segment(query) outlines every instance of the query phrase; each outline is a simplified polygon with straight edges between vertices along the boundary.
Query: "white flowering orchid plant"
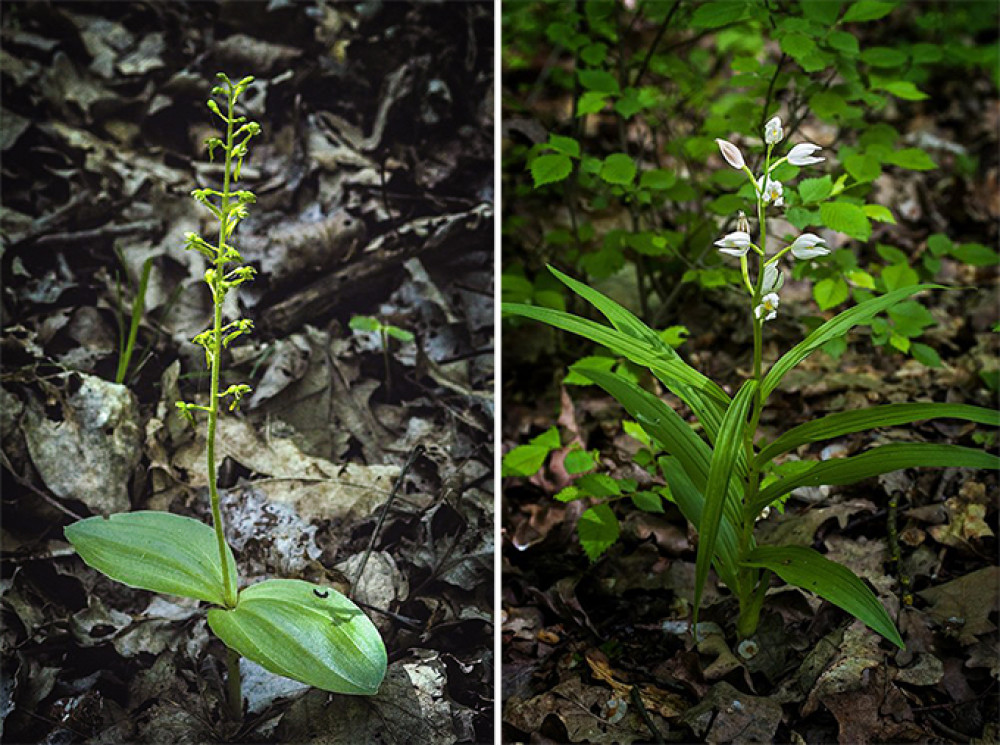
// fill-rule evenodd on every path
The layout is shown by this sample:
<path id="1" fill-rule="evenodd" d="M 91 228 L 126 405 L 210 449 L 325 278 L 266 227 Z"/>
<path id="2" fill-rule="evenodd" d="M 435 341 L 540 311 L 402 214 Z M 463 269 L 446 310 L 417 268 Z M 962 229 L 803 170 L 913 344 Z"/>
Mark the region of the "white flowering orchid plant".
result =
<path id="1" fill-rule="evenodd" d="M 803 446 L 857 432 L 935 418 L 955 418 L 998 428 L 1000 411 L 970 405 L 937 403 L 896 403 L 836 413 L 802 423 L 768 442 L 759 436 L 758 427 L 765 405 L 786 374 L 817 349 L 917 293 L 937 286 L 924 283 L 898 288 L 865 301 L 827 320 L 765 369 L 763 357 L 763 325 L 777 317 L 784 276 L 778 263 L 789 254 L 798 262 L 820 258 L 830 253 L 823 238 L 806 232 L 772 254 L 767 247 L 767 209 L 782 206 L 783 185 L 770 176 L 784 162 L 800 167 L 822 163 L 817 144 L 795 144 L 783 158 L 772 157 L 785 136 L 779 116 L 764 125 L 764 164 L 761 176 L 751 172 L 739 147 L 725 140 L 717 140 L 722 157 L 730 167 L 744 171 L 755 189 L 758 235 L 755 243 L 748 220 L 741 212 L 735 229 L 714 243 L 722 254 L 740 259 L 743 286 L 749 295 L 748 319 L 753 331 L 752 373 L 733 396 L 687 363 L 660 336 L 629 311 L 592 288 L 550 267 L 551 273 L 605 316 L 610 326 L 555 309 L 505 302 L 502 312 L 541 321 L 588 339 L 648 370 L 689 408 L 698 425 L 693 427 L 659 397 L 612 371 L 578 365 L 572 369 L 616 398 L 661 453 L 655 460 L 673 501 L 699 532 L 692 625 L 695 630 L 710 566 L 735 597 L 739 610 L 734 625 L 740 638 L 754 635 L 772 575 L 836 604 L 902 649 L 903 641 L 889 613 L 869 587 L 848 568 L 807 547 L 758 545 L 753 535 L 756 521 L 801 486 L 848 485 L 880 474 L 910 467 L 958 467 L 1000 469 L 1000 458 L 983 450 L 955 445 L 918 442 L 884 444 L 849 457 L 824 461 L 799 461 L 794 468 L 779 468 L 775 461 Z M 587 510 L 589 532 L 601 518 L 616 520 L 610 508 Z"/>

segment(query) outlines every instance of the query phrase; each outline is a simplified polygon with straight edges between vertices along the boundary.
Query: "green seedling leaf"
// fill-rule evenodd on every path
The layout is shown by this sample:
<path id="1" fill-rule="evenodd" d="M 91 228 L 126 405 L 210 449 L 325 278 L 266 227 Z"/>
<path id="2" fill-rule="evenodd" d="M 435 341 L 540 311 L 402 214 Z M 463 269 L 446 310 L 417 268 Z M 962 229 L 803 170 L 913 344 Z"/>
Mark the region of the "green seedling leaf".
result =
<path id="1" fill-rule="evenodd" d="M 223 606 L 234 603 L 237 595 L 236 566 L 231 550 L 226 546 L 226 554 L 229 567 L 229 588 L 224 587 L 216 534 L 210 526 L 192 518 L 160 511 L 139 511 L 85 519 L 65 527 L 64 534 L 85 563 L 109 577 L 130 587 L 201 600 Z"/>
<path id="2" fill-rule="evenodd" d="M 942 445 L 927 443 L 894 443 L 881 446 L 851 457 L 818 462 L 811 468 L 804 472 L 788 478 L 784 478 L 762 490 L 750 507 L 757 513 L 775 500 L 801 486 L 842 485 L 854 483 L 880 474 L 911 467 L 962 467 L 1000 470 L 1000 458 L 984 451 L 953 445 Z"/>
<path id="3" fill-rule="evenodd" d="M 356 605 L 336 590 L 299 580 L 274 579 L 251 586 L 241 591 L 236 607 L 230 610 L 213 609 L 208 612 L 208 623 L 214 633 L 229 647 L 272 672 L 330 692 L 346 694 L 371 695 L 377 692 L 386 671 L 387 657 L 383 642 L 376 627 Z"/>
<path id="4" fill-rule="evenodd" d="M 747 417 L 757 386 L 757 380 L 748 380 L 743 384 L 726 413 L 720 428 L 718 437 L 712 456 L 705 492 L 705 500 L 701 522 L 697 524 L 699 538 L 697 551 L 694 596 L 693 627 L 697 628 L 697 620 L 702 594 L 715 553 L 717 539 L 730 485 L 738 454 L 742 447 Z"/>
<path id="5" fill-rule="evenodd" d="M 381 328 L 381 324 L 378 319 L 368 316 L 353 316 L 349 322 L 349 326 L 353 331 L 378 332 Z"/>
<path id="6" fill-rule="evenodd" d="M 750 552 L 743 565 L 771 570 L 787 583 L 812 592 L 848 612 L 901 649 L 906 649 L 901 637 L 885 609 L 868 587 L 849 569 L 828 559 L 812 549 L 798 546 L 760 546 Z"/>
<path id="7" fill-rule="evenodd" d="M 580 543 L 588 557 L 591 561 L 595 561 L 611 546 L 618 540 L 620 533 L 620 528 L 618 520 L 611 508 L 606 504 L 602 503 L 588 509 L 581 515 L 577 526 Z"/>
<path id="8" fill-rule="evenodd" d="M 843 336 L 856 325 L 865 323 L 878 314 L 910 296 L 927 289 L 944 289 L 941 285 L 921 284 L 902 288 L 889 292 L 882 296 L 865 301 L 843 312 L 821 325 L 774 363 L 765 376 L 761 386 L 761 396 L 765 399 L 775 390 L 784 376 L 814 351 L 832 339 Z"/>
<path id="9" fill-rule="evenodd" d="M 755 466 L 759 468 L 777 456 L 805 444 L 834 438 L 875 428 L 890 427 L 928 419 L 953 418 L 1000 428 L 1000 411 L 964 404 L 930 403 L 902 403 L 871 407 L 867 409 L 838 412 L 800 425 L 786 432 L 769 445 L 762 449 L 755 459 Z"/>

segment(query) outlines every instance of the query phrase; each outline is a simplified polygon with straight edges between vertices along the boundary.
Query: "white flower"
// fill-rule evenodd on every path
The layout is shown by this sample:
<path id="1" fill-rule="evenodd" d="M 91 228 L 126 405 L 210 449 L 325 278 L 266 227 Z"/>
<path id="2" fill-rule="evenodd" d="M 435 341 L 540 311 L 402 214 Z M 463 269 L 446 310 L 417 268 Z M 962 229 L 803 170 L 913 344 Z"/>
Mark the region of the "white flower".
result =
<path id="1" fill-rule="evenodd" d="M 777 207 L 783 206 L 783 186 L 780 181 L 773 180 L 768 176 L 762 176 L 757 184 L 758 189 L 761 193 L 762 198 L 765 204 L 773 203 Z"/>
<path id="2" fill-rule="evenodd" d="M 765 124 L 764 133 L 765 142 L 770 145 L 776 144 L 782 140 L 784 136 L 781 120 L 779 116 L 775 116 Z"/>
<path id="3" fill-rule="evenodd" d="M 784 274 L 780 271 L 775 264 L 768 264 L 764 266 L 763 283 L 762 288 L 765 293 L 773 293 L 780 289 L 784 283 Z"/>
<path id="4" fill-rule="evenodd" d="M 772 292 L 763 296 L 761 300 L 761 304 L 757 306 L 754 310 L 756 318 L 766 321 L 772 320 L 776 317 L 779 304 L 779 297 L 776 293 Z"/>
<path id="5" fill-rule="evenodd" d="M 725 237 L 715 242 L 715 246 L 719 247 L 720 252 L 734 256 L 745 256 L 751 243 L 751 239 L 748 233 L 741 231 L 736 231 L 726 235 Z"/>
<path id="6" fill-rule="evenodd" d="M 831 252 L 825 245 L 825 240 L 811 233 L 803 233 L 791 244 L 790 250 L 794 257 L 798 259 L 809 259 L 827 255 Z"/>
<path id="7" fill-rule="evenodd" d="M 811 143 L 800 143 L 792 148 L 788 154 L 787 159 L 790 164 L 796 166 L 806 166 L 815 164 L 824 161 L 826 158 L 818 157 L 814 157 L 813 153 L 820 151 L 823 148 Z"/>
<path id="8" fill-rule="evenodd" d="M 715 139 L 724 158 L 731 167 L 742 170 L 745 166 L 745 161 L 738 147 L 728 141 L 720 139 Z"/>

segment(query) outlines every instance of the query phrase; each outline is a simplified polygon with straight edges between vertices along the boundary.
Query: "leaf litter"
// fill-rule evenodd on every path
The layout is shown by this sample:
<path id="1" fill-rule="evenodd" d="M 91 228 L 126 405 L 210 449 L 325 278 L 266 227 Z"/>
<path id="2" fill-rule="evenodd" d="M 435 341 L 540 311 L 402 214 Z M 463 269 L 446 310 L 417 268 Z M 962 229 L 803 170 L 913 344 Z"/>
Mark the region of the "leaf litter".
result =
<path id="1" fill-rule="evenodd" d="M 4 155 L 3 267 L 5 271 L 2 388 L 3 572 L 0 576 L 0 723 L 5 741 L 199 743 L 212 740 L 382 743 L 492 741 L 492 118 L 492 6 L 487 3 L 338 5 L 278 3 L 210 6 L 124 3 L 106 6 L 20 5 L 3 14 L 5 100 L 0 141 Z M 119 586 L 86 569 L 63 540 L 61 527 L 77 517 L 135 509 L 161 509 L 207 519 L 204 440 L 175 414 L 174 400 L 204 396 L 204 355 L 190 343 L 212 308 L 203 286 L 204 259 L 183 249 L 183 233 L 204 227 L 186 195 L 196 182 L 218 180 L 219 166 L 203 159 L 207 124 L 197 110 L 216 71 L 238 68 L 258 76 L 246 100 L 267 135 L 243 171 L 261 207 L 247 224 L 245 254 L 263 273 L 225 312 L 253 317 L 259 330 L 230 350 L 232 366 L 257 389 L 240 413 L 221 418 L 218 442 L 224 520 L 244 581 L 279 575 L 327 583 L 366 602 L 387 643 L 391 670 L 378 696 L 363 700 L 312 691 L 243 661 L 248 716 L 238 730 L 223 720 L 221 644 L 208 633 L 202 606 Z M 139 276 L 147 259 L 152 265 L 135 352 L 123 385 L 112 383 Z M 414 341 L 383 348 L 354 334 L 347 325 L 353 315 L 374 315 L 414 334 Z M 400 468 L 418 445 L 425 448 L 404 477 Z M 374 549 L 359 580 L 360 557 L 371 543 Z"/>

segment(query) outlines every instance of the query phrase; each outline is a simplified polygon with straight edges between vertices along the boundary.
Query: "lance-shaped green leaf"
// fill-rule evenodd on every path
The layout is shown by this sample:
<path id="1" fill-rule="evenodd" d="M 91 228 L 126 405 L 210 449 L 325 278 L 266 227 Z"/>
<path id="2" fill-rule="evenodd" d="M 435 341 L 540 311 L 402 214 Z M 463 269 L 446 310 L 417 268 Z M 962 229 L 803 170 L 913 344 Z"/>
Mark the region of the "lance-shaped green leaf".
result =
<path id="1" fill-rule="evenodd" d="M 780 383 L 781 379 L 797 365 L 814 351 L 830 340 L 845 335 L 853 326 L 867 322 L 876 315 L 918 292 L 928 289 L 941 289 L 941 285 L 929 284 L 920 284 L 897 289 L 878 297 L 863 302 L 843 312 L 821 325 L 774 363 L 762 382 L 760 388 L 762 398 L 766 399 Z"/>
<path id="2" fill-rule="evenodd" d="M 710 566 L 714 558 L 721 520 L 738 452 L 743 445 L 747 417 L 757 385 L 757 380 L 747 380 L 734 398 L 723 420 L 712 458 L 705 493 L 705 503 L 701 520 L 697 525 L 699 536 L 696 561 L 693 625 L 697 629 L 697 620 L 701 597 Z"/>
<path id="3" fill-rule="evenodd" d="M 661 471 L 669 486 L 672 497 L 686 519 L 693 525 L 701 524 L 704 507 L 703 495 L 685 472 L 678 459 L 674 457 L 662 456 L 658 460 Z M 739 554 L 737 531 L 724 513 L 720 523 L 714 560 L 714 565 L 723 583 L 735 593 L 740 594 L 738 586 L 738 576 L 735 571 Z"/>
<path id="4" fill-rule="evenodd" d="M 833 438 L 870 429 L 894 426 L 933 418 L 954 418 L 1000 428 L 1000 411 L 964 404 L 930 403 L 901 403 L 871 407 L 867 409 L 839 412 L 802 424 L 788 431 L 760 451 L 755 460 L 755 466 L 760 467 L 778 455 L 805 444 Z"/>
<path id="5" fill-rule="evenodd" d="M 161 511 L 138 511 L 84 519 L 66 527 L 64 533 L 85 563 L 113 579 L 131 587 L 201 600 L 225 606 L 227 597 L 235 600 L 237 593 L 237 574 L 234 558 L 228 545 L 225 549 L 229 569 L 230 587 L 225 589 L 216 534 L 210 526 L 192 518 Z"/>
<path id="6" fill-rule="evenodd" d="M 885 609 L 869 588 L 849 569 L 828 559 L 813 549 L 797 546 L 759 546 L 750 552 L 743 565 L 771 570 L 786 582 L 812 592 L 846 611 L 886 638 L 901 649 L 905 647 L 898 631 Z"/>
<path id="7" fill-rule="evenodd" d="M 676 458 L 692 482 L 695 489 L 702 491 L 706 488 L 712 454 L 712 450 L 691 428 L 684 420 L 665 403 L 639 386 L 612 373 L 594 369 L 581 368 L 576 371 L 601 387 L 619 402 L 640 425 L 646 433 Z M 733 524 L 739 524 L 741 513 L 740 497 L 735 490 L 730 490 L 726 505 L 726 514 Z M 701 522 L 691 521 L 697 527 Z"/>
<path id="8" fill-rule="evenodd" d="M 723 390 L 678 358 L 672 358 L 652 347 L 649 343 L 616 329 L 558 310 L 523 304 L 502 303 L 502 313 L 522 316 L 543 322 L 566 331 L 579 335 L 605 347 L 635 363 L 649 368 L 665 386 L 689 406 L 705 427 L 711 439 L 715 437 L 714 424 L 720 420 L 719 412 L 728 407 L 729 399 Z"/>
<path id="9" fill-rule="evenodd" d="M 566 275 L 549 265 L 548 269 L 554 276 L 600 311 L 616 329 L 645 343 L 654 355 L 665 358 L 681 368 L 697 382 L 693 384 L 695 397 L 704 397 L 706 400 L 704 405 L 717 409 L 719 418 L 729 404 L 729 398 L 723 390 L 710 379 L 687 364 L 673 348 L 663 342 L 657 334 L 627 309 L 601 293 L 585 284 Z M 680 382 L 684 383 L 684 379 L 678 378 Z"/>
<path id="10" fill-rule="evenodd" d="M 801 486 L 838 485 L 849 484 L 884 473 L 911 467 L 961 467 L 991 469 L 1000 469 L 1000 457 L 980 450 L 960 446 L 925 443 L 894 443 L 881 446 L 851 457 L 818 462 L 810 469 L 784 478 L 764 488 L 750 507 L 756 513 L 782 496 Z"/>
<path id="11" fill-rule="evenodd" d="M 345 596 L 335 590 L 299 580 L 275 579 L 250 586 L 241 592 L 236 607 L 230 610 L 215 609 L 209 610 L 208 621 L 211 629 L 227 646 L 270 671 L 327 691 L 346 694 L 371 695 L 377 692 L 386 671 L 387 657 L 383 642 L 375 626 L 361 610 Z"/>

